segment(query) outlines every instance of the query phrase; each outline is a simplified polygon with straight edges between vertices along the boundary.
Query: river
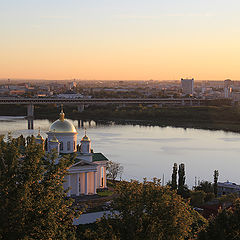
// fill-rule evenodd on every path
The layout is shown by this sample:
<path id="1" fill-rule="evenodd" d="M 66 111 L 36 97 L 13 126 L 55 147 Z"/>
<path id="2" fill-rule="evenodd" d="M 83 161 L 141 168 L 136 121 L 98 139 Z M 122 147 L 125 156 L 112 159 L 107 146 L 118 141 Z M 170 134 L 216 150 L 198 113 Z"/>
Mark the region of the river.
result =
<path id="1" fill-rule="evenodd" d="M 93 121 L 89 122 L 83 122 L 83 127 L 78 128 L 78 121 L 72 121 L 78 132 L 78 144 L 84 133 L 84 128 L 87 127 L 87 134 L 91 139 L 94 152 L 101 152 L 110 160 L 118 162 L 122 164 L 124 168 L 124 172 L 122 178 L 128 180 L 132 179 L 141 180 L 145 177 L 149 179 L 155 177 L 163 179 L 165 184 L 171 178 L 172 168 L 174 163 L 185 163 L 186 182 L 190 187 L 195 185 L 195 178 L 197 181 L 204 180 L 213 181 L 213 173 L 215 169 L 219 170 L 219 181 L 230 181 L 240 183 L 239 175 L 240 163 L 240 134 L 228 132 L 168 127 L 131 125 L 117 125 L 113 123 L 105 124 L 97 124 Z M 6 117 L 2 116 L 0 119 L 0 134 L 6 135 L 9 131 L 14 138 L 22 134 L 25 136 L 32 135 L 37 135 L 39 126 L 44 139 L 51 123 L 49 120 L 34 120 L 34 126 L 35 130 L 27 130 L 27 121 L 20 117 Z"/>

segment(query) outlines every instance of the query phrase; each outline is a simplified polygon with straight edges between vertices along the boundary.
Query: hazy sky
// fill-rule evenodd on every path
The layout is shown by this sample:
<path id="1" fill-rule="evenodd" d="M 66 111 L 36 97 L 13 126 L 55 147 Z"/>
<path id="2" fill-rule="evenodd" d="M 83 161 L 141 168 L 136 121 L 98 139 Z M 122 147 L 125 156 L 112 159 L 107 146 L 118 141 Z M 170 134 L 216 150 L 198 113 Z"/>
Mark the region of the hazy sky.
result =
<path id="1" fill-rule="evenodd" d="M 193 77 L 197 79 L 224 79 L 229 78 L 240 81 L 240 0 L 0 0 L 0 78 L 24 78 L 67 79 L 71 78 L 86 79 L 149 79 L 170 80 L 185 77 Z"/>

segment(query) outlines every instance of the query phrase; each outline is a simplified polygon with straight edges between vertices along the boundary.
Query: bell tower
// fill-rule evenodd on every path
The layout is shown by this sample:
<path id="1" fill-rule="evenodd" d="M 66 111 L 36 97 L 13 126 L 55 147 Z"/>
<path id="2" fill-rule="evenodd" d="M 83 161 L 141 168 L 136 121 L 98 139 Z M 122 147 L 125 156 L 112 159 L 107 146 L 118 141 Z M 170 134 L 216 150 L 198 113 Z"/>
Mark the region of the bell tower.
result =
<path id="1" fill-rule="evenodd" d="M 86 128 L 85 130 L 85 134 L 83 138 L 81 140 L 81 147 L 80 152 L 84 154 L 87 154 L 91 153 L 91 142 L 90 138 L 86 135 Z"/>

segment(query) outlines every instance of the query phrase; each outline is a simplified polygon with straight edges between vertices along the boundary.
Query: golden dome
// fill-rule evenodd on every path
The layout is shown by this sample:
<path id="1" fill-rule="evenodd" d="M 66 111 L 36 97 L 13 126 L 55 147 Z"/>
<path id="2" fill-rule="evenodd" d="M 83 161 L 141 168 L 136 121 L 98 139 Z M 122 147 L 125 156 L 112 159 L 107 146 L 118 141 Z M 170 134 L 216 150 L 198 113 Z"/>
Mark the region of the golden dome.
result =
<path id="1" fill-rule="evenodd" d="M 85 135 L 81 140 L 82 141 L 90 141 L 90 138 L 89 137 Z"/>
<path id="2" fill-rule="evenodd" d="M 60 114 L 60 115 L 59 119 L 52 123 L 49 129 L 49 132 L 62 133 L 75 133 L 77 132 L 75 127 L 74 126 L 71 122 L 64 118 L 65 114 L 64 115 L 63 109 Z"/>
<path id="3" fill-rule="evenodd" d="M 85 130 L 85 136 L 82 137 L 81 141 L 90 141 L 90 139 L 86 134 L 86 128 Z"/>

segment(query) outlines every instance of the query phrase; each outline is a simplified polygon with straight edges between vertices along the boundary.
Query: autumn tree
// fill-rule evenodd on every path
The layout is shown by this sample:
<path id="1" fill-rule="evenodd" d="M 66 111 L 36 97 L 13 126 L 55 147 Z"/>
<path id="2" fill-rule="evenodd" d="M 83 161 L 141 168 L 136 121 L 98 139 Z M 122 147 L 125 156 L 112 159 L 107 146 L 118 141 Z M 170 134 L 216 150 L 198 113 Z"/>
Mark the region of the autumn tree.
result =
<path id="1" fill-rule="evenodd" d="M 209 226 L 205 230 L 200 233 L 199 240 L 209 240 L 213 239 L 224 240 L 229 240 L 240 239 L 240 199 L 237 199 L 234 204 L 233 207 L 226 209 L 221 209 L 216 217 L 212 217 L 209 222 Z"/>
<path id="2" fill-rule="evenodd" d="M 2 137 L 0 140 L 0 228 L 0 239 L 56 239 L 75 239 L 74 229 L 72 225 L 73 218 L 78 215 L 72 207 L 72 200 L 67 199 L 67 195 L 63 188 L 64 177 L 67 173 L 67 169 L 71 164 L 69 157 L 63 157 L 56 163 L 56 154 L 53 153 L 46 156 L 41 146 L 35 143 L 34 137 L 29 137 L 25 146 L 22 136 L 16 139 L 9 137 L 6 142 Z"/>
<path id="3" fill-rule="evenodd" d="M 184 202 L 182 198 L 175 191 L 171 191 L 169 187 L 162 187 L 160 180 L 155 179 L 152 181 L 148 181 L 144 180 L 142 184 L 137 181 L 125 182 L 121 182 L 117 185 L 116 192 L 118 197 L 114 199 L 113 206 L 114 210 L 110 216 L 102 218 L 97 224 L 97 230 L 94 232 L 86 231 L 87 239 L 116 239 L 132 240 L 149 239 L 169 240 L 176 239 L 181 240 L 195 237 L 199 230 L 206 225 L 206 220 L 191 208 L 188 203 Z"/>

